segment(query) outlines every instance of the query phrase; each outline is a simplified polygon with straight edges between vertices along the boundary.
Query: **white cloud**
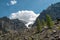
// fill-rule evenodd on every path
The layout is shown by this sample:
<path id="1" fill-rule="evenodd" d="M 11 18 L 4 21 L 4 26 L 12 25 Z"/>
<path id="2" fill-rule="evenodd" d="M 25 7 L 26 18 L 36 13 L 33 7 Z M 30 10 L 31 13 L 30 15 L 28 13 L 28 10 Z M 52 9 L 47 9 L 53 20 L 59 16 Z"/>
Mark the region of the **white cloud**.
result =
<path id="1" fill-rule="evenodd" d="M 17 3 L 17 1 L 16 0 L 12 0 L 10 1 L 11 5 L 13 5 Z"/>
<path id="2" fill-rule="evenodd" d="M 39 14 L 34 13 L 33 11 L 23 10 L 24 11 L 19 11 L 15 13 L 13 13 L 10 15 L 10 19 L 17 19 L 22 20 L 27 22 L 26 26 L 30 25 L 28 24 L 33 24 L 36 19 L 37 18 Z"/>
<path id="3" fill-rule="evenodd" d="M 12 5 L 14 5 L 18 2 L 15 0 L 11 0 L 10 3 L 7 3 L 7 6 Z"/>

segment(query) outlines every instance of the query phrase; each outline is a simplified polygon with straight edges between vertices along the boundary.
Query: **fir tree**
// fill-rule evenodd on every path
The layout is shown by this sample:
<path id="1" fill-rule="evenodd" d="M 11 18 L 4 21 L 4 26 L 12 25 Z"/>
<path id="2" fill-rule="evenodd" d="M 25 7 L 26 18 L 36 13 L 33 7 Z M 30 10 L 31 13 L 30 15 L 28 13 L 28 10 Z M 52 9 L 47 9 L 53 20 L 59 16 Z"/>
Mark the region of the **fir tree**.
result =
<path id="1" fill-rule="evenodd" d="M 53 25 L 53 22 L 50 16 L 48 15 L 46 15 L 46 22 L 49 29 L 51 29 Z"/>
<path id="2" fill-rule="evenodd" d="M 44 19 L 42 21 L 42 25 L 43 27 L 47 25 Z"/>
<path id="3" fill-rule="evenodd" d="M 42 31 L 42 26 L 39 19 L 37 19 L 37 31 L 40 32 Z"/>

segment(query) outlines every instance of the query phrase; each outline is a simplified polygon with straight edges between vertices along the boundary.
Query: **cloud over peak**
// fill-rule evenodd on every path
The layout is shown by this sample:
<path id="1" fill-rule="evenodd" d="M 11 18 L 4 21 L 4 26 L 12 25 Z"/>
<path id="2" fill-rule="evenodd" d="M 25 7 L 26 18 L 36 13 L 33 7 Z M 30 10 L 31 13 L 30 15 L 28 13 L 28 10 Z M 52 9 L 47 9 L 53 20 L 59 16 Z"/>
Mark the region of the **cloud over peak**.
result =
<path id="1" fill-rule="evenodd" d="M 26 26 L 27 26 L 32 23 L 33 24 L 36 19 L 37 18 L 39 14 L 34 13 L 33 11 L 23 10 L 24 11 L 19 11 L 15 13 L 13 13 L 10 15 L 10 19 L 17 19 L 22 20 L 27 22 Z"/>

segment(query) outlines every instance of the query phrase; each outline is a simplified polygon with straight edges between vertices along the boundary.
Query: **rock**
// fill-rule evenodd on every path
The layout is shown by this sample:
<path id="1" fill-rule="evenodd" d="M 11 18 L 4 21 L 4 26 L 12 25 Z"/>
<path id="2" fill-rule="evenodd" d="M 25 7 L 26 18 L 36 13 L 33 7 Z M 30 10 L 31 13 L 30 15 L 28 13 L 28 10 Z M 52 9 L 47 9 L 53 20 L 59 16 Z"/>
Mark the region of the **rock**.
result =
<path id="1" fill-rule="evenodd" d="M 56 34 L 56 30 L 52 30 L 54 34 L 55 32 Z"/>
<path id="2" fill-rule="evenodd" d="M 7 18 L 9 17 L 3 17 L 1 18 L 0 19 L 0 29 L 1 27 L 1 30 L 3 25 L 4 29 L 9 30 L 18 30 L 26 28 L 25 23 L 26 22 L 16 19 L 12 19 L 14 20 Z"/>
<path id="3" fill-rule="evenodd" d="M 43 10 L 37 18 L 36 20 L 37 20 L 39 17 L 40 21 L 44 19 L 45 21 L 46 19 L 46 14 L 50 15 L 53 21 L 54 20 L 60 19 L 60 1 L 59 3 L 53 4 L 50 6 L 45 10 Z M 35 22 L 33 25 L 33 26 L 36 25 L 36 21 Z"/>

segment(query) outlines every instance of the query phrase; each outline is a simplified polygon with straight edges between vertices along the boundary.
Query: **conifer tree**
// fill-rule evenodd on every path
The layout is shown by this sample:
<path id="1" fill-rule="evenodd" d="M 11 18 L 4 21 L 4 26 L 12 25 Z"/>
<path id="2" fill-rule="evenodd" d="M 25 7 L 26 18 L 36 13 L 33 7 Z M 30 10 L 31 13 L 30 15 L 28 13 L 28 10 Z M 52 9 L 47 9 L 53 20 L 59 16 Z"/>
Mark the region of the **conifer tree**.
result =
<path id="1" fill-rule="evenodd" d="M 42 26 L 39 19 L 37 19 L 37 31 L 40 32 L 42 31 Z"/>
<path id="2" fill-rule="evenodd" d="M 42 25 L 43 27 L 47 25 L 44 19 L 42 21 Z"/>
<path id="3" fill-rule="evenodd" d="M 51 29 L 53 25 L 53 22 L 50 16 L 47 14 L 46 16 L 46 20 L 48 28 Z"/>

